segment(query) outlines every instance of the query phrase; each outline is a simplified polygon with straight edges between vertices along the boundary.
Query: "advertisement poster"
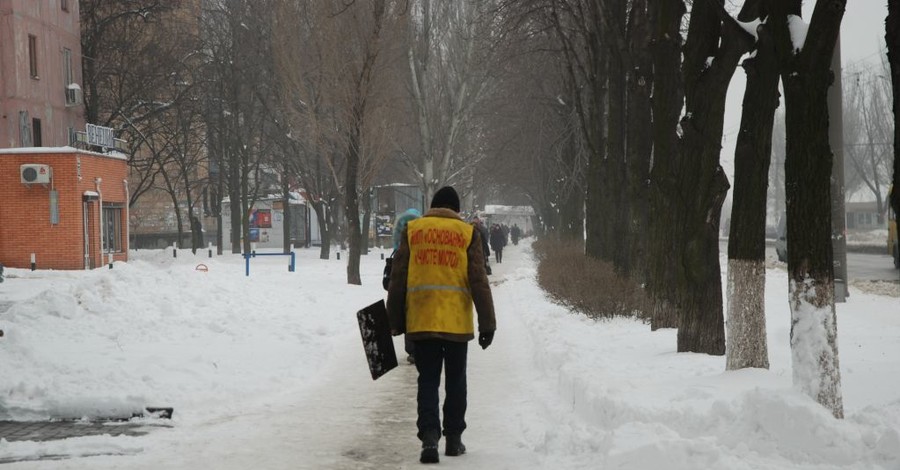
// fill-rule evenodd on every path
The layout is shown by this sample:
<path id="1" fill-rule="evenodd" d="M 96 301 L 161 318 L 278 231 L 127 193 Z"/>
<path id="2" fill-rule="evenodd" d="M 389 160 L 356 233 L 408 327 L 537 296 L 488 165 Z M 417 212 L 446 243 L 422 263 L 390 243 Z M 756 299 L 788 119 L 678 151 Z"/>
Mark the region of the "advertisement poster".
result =
<path id="1" fill-rule="evenodd" d="M 377 236 L 391 236 L 393 228 L 393 217 L 389 214 L 377 214 L 375 220 L 375 227 Z"/>
<path id="2" fill-rule="evenodd" d="M 250 219 L 249 223 L 251 228 L 272 228 L 272 215 L 270 209 L 253 209 L 250 215 Z"/>

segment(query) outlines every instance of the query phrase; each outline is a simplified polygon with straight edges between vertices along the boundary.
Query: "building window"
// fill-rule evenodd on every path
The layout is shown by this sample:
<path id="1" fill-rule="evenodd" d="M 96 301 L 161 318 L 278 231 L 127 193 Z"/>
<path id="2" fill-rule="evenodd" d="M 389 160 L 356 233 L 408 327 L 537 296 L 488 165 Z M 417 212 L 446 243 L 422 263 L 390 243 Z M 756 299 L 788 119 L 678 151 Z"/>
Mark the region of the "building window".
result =
<path id="1" fill-rule="evenodd" d="M 104 204 L 103 211 L 105 233 L 103 239 L 103 253 L 114 252 L 122 252 L 122 211 L 123 207 L 119 205 L 108 205 Z"/>
<path id="2" fill-rule="evenodd" d="M 63 60 L 63 68 L 65 91 L 65 101 L 67 106 L 77 105 L 79 100 L 79 95 L 80 90 L 73 84 L 74 80 L 72 64 L 72 51 L 65 47 L 62 54 Z"/>
<path id="3" fill-rule="evenodd" d="M 29 58 L 30 76 L 35 79 L 38 78 L 38 69 L 37 46 L 37 40 L 36 36 L 32 35 L 28 35 L 28 46 Z"/>
<path id="4" fill-rule="evenodd" d="M 32 118 L 32 129 L 33 147 L 42 147 L 42 137 L 41 120 L 37 118 Z"/>
<path id="5" fill-rule="evenodd" d="M 60 0 L 61 7 L 62 11 L 68 12 L 69 10 L 69 4 L 68 0 Z"/>
<path id="6" fill-rule="evenodd" d="M 74 82 L 72 63 L 72 51 L 67 48 L 63 48 L 63 69 L 65 84 L 67 86 Z"/>

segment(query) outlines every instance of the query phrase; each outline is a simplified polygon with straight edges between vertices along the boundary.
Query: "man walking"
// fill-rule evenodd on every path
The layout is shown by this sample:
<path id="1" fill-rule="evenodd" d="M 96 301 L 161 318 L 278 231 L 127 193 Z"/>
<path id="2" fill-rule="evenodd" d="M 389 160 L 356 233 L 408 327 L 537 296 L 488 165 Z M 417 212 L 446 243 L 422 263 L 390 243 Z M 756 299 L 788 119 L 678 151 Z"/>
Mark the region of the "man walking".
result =
<path id="1" fill-rule="evenodd" d="M 416 357 L 415 364 L 418 372 L 417 419 L 418 437 L 422 442 L 421 463 L 435 463 L 439 461 L 438 444 L 442 430 L 439 406 L 439 389 L 442 367 L 445 368 L 445 398 L 443 406 L 443 434 L 446 438 L 445 456 L 459 456 L 467 450 L 460 439 L 466 427 L 465 416 L 467 404 L 466 366 L 468 341 L 474 339 L 473 301 L 478 317 L 479 344 L 484 350 L 491 344 L 496 326 L 492 297 L 486 273 L 480 233 L 459 217 L 460 204 L 458 195 L 452 187 L 446 186 L 437 191 L 431 202 L 431 208 L 423 217 L 409 222 L 403 234 L 399 248 L 395 254 L 388 293 L 387 307 L 393 335 L 405 333 L 415 344 Z"/>

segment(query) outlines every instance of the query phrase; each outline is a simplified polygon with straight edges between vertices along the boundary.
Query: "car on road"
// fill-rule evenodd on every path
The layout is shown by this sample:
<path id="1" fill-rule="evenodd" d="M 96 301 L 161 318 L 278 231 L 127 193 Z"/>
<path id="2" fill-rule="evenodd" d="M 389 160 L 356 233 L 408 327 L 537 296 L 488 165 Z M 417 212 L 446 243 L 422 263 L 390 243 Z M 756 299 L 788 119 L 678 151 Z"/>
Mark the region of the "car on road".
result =
<path id="1" fill-rule="evenodd" d="M 786 214 L 783 213 L 776 228 L 776 238 L 775 245 L 776 255 L 779 261 L 786 262 L 787 258 L 786 231 Z"/>

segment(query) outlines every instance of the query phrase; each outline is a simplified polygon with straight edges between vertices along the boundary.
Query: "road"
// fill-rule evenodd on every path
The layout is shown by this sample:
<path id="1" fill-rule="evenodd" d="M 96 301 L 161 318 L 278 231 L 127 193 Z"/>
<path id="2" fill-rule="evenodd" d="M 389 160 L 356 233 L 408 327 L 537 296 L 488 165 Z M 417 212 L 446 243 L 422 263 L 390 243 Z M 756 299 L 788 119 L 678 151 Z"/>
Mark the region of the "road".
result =
<path id="1" fill-rule="evenodd" d="M 893 281 L 900 282 L 900 270 L 894 269 L 892 257 L 887 254 L 860 253 L 851 251 L 847 253 L 847 257 L 848 277 L 850 282 L 862 280 L 865 281 Z M 766 250 L 766 255 L 767 259 L 777 259 L 775 252 L 774 245 L 767 243 Z M 720 241 L 720 253 L 727 253 L 727 239 Z"/>

